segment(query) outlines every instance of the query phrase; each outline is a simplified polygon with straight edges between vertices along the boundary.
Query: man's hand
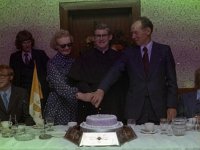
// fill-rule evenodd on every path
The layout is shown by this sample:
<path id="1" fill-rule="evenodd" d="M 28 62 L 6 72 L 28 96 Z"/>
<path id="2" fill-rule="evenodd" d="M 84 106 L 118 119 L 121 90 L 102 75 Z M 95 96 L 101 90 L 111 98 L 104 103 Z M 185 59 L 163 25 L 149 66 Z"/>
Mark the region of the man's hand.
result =
<path id="1" fill-rule="evenodd" d="M 176 117 L 177 113 L 176 109 L 174 108 L 168 108 L 167 111 L 167 117 L 168 121 L 172 121 L 172 119 L 174 119 Z"/>
<path id="2" fill-rule="evenodd" d="M 93 97 L 92 95 L 91 103 L 97 108 L 98 108 L 104 96 L 104 91 L 102 89 L 98 89 L 94 92 L 93 93 Z"/>

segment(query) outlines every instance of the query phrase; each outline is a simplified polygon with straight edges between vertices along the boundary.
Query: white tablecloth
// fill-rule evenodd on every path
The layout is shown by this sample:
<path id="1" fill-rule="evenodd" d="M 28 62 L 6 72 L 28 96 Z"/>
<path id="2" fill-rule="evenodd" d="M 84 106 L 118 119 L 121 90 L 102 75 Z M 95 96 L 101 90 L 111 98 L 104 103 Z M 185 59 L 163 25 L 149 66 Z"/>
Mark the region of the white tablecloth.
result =
<path id="1" fill-rule="evenodd" d="M 159 131 L 155 134 L 144 134 L 140 132 L 141 126 L 136 126 L 135 131 L 137 135 L 137 139 L 131 141 L 124 144 L 119 147 L 78 147 L 78 146 L 63 138 L 62 136 L 64 136 L 65 132 L 68 128 L 67 126 L 56 126 L 54 127 L 55 131 L 51 132 L 48 132 L 55 136 L 55 137 L 47 140 L 43 140 L 39 139 L 40 131 L 42 130 L 38 129 L 34 129 L 30 127 L 29 127 L 28 131 L 36 134 L 36 138 L 32 140 L 28 141 L 16 141 L 14 137 L 8 138 L 4 138 L 0 136 L 0 150 L 80 150 L 78 149 L 85 150 L 89 149 L 96 150 L 200 150 L 200 132 L 194 131 L 187 131 L 185 135 L 186 136 L 172 136 L 162 135 Z"/>

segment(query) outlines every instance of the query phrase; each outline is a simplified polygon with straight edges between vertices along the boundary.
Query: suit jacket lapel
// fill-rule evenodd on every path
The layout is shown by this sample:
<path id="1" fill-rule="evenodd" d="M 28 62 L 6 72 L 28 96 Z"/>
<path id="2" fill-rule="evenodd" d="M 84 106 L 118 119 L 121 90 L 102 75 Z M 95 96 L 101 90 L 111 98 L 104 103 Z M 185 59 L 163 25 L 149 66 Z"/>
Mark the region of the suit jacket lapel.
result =
<path id="1" fill-rule="evenodd" d="M 6 110 L 2 97 L 1 99 L 1 94 L 0 96 L 0 105 L 1 111 L 2 109 L 5 113 L 6 111 Z"/>
<path id="2" fill-rule="evenodd" d="M 150 78 L 152 74 L 157 68 L 156 66 L 159 64 L 160 58 L 161 55 L 157 44 L 153 42 L 152 50 L 151 53 L 150 62 L 149 66 L 150 64 L 149 69 L 148 78 Z"/>
<path id="3" fill-rule="evenodd" d="M 31 54 L 32 52 L 32 59 L 33 65 L 35 63 L 37 67 L 38 70 L 40 65 L 38 64 L 39 62 L 38 63 L 39 57 L 38 59 L 37 51 L 33 49 L 32 50 Z"/>
<path id="4" fill-rule="evenodd" d="M 195 107 L 197 100 L 197 92 L 195 91 L 196 92 L 192 92 L 189 98 L 189 100 L 194 101 L 192 102 L 188 102 L 187 106 L 188 105 L 190 105 L 191 108 L 195 108 Z M 191 113 L 193 113 L 192 111 Z"/>
<path id="5" fill-rule="evenodd" d="M 1 109 L 8 113 L 8 114 L 11 113 L 12 108 L 15 107 L 16 107 L 15 104 L 17 100 L 18 96 L 17 98 L 17 94 L 13 86 L 11 86 L 11 93 L 8 106 L 8 110 L 7 111 L 4 105 L 4 103 L 0 95 L 0 105 Z"/>
<path id="6" fill-rule="evenodd" d="M 18 100 L 17 98 L 18 98 L 17 94 L 18 95 L 16 92 L 14 87 L 12 85 L 11 90 L 11 92 L 10 99 L 8 107 L 8 112 L 11 112 L 12 108 L 17 106 L 15 106 L 15 105 Z"/>
<path id="7" fill-rule="evenodd" d="M 143 78 L 147 77 L 146 76 L 144 70 L 144 66 L 142 61 L 142 57 L 141 53 L 140 48 L 138 45 L 136 49 L 134 49 L 135 53 L 135 60 L 136 58 L 135 62 L 136 68 L 139 70 L 137 72 L 139 76 L 141 76 Z"/>
<path id="8" fill-rule="evenodd" d="M 33 62 L 35 59 L 35 54 L 33 48 L 31 52 L 32 58 Z"/>
<path id="9" fill-rule="evenodd" d="M 19 57 L 18 61 L 19 59 L 20 65 L 24 63 L 22 56 L 23 58 L 22 53 L 22 52 L 21 50 L 18 57 Z"/>

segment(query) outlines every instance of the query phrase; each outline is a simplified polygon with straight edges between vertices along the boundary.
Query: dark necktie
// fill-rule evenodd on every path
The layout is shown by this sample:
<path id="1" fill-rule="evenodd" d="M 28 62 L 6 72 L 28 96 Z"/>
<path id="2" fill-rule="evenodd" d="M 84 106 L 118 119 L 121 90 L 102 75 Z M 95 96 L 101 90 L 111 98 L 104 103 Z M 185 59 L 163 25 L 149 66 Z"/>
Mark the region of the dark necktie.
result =
<path id="1" fill-rule="evenodd" d="M 149 63 L 148 50 L 145 46 L 143 49 L 144 54 L 143 55 L 142 61 L 143 59 L 144 70 L 147 76 L 149 69 Z"/>
<path id="2" fill-rule="evenodd" d="M 2 96 L 3 96 L 3 99 L 6 110 L 8 109 L 8 101 L 7 94 L 4 92 Z"/>
<path id="3" fill-rule="evenodd" d="M 28 66 L 29 62 L 29 58 L 28 53 L 25 53 L 24 55 L 25 59 L 23 60 L 25 60 L 25 64 L 27 64 Z"/>

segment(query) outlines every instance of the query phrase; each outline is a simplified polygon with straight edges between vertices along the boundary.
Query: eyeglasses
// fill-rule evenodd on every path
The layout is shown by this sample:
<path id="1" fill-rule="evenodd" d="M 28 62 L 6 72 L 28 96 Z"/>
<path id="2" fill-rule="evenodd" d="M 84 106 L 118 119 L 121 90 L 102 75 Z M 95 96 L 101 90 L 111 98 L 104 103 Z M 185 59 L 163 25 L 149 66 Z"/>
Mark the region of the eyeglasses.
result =
<path id="1" fill-rule="evenodd" d="M 69 49 L 70 48 L 72 47 L 73 43 L 70 43 L 66 44 L 59 45 L 60 47 L 61 48 L 66 48 L 66 45 Z"/>
<path id="2" fill-rule="evenodd" d="M 107 34 L 95 34 L 95 38 L 99 38 L 98 39 L 107 37 L 109 35 Z"/>

